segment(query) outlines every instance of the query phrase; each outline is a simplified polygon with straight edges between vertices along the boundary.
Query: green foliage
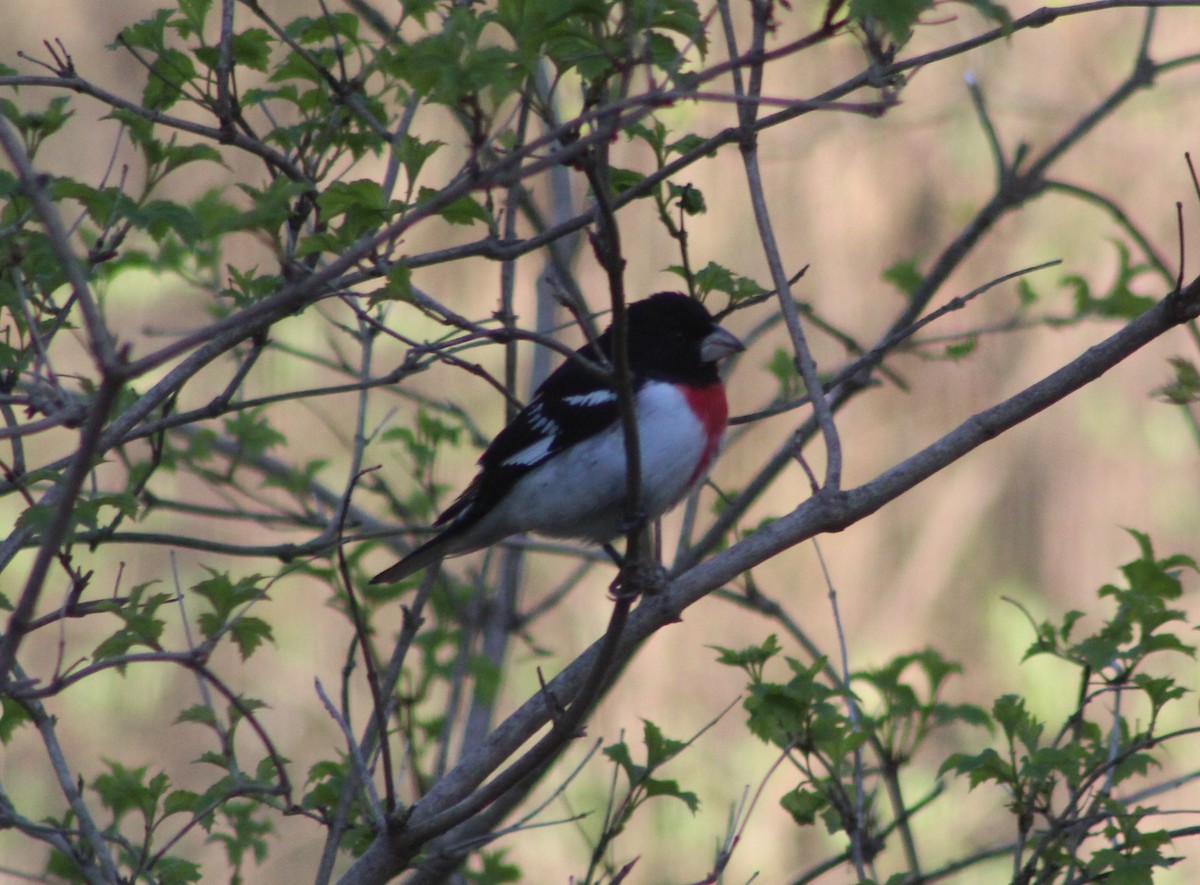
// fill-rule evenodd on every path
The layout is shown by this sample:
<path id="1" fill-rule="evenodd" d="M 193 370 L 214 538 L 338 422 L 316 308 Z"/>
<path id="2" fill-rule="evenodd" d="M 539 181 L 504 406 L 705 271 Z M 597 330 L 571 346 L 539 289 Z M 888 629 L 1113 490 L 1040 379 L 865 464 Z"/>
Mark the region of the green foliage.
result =
<path id="1" fill-rule="evenodd" d="M 877 24 L 898 44 L 902 45 L 908 41 L 922 14 L 934 8 L 934 0 L 850 0 L 849 11 L 852 17 L 865 26 Z M 1007 31 L 1012 23 L 1011 15 L 1005 6 L 992 0 L 956 0 L 962 5 L 969 6 L 987 19 L 1000 25 Z"/>
<path id="2" fill-rule="evenodd" d="M 96 660 L 104 660 L 125 655 L 135 648 L 142 647 L 157 651 L 161 649 L 160 640 L 166 625 L 164 617 L 160 616 L 160 609 L 174 601 L 169 594 L 161 593 L 147 595 L 146 591 L 158 582 L 152 582 L 133 587 L 124 601 L 113 608 L 113 613 L 123 622 L 123 626 L 102 642 L 93 650 L 92 655 Z"/>
<path id="3" fill-rule="evenodd" d="M 595 566 L 585 559 L 558 585 L 507 549 L 391 586 L 368 585 L 386 519 L 416 541 L 460 481 L 502 410 L 528 396 L 528 350 L 565 329 L 529 315 L 511 280 L 545 257 L 552 295 L 575 309 L 605 305 L 598 290 L 579 303 L 568 241 L 583 233 L 603 252 L 602 205 L 658 218 L 657 244 L 627 241 L 624 248 L 746 332 L 754 351 L 746 384 L 772 413 L 789 412 L 806 392 L 759 252 L 723 262 L 699 245 L 753 226 L 748 207 L 696 171 L 711 159 L 752 153 L 766 132 L 814 114 L 902 109 L 907 44 L 963 11 L 971 25 L 1011 32 L 1009 11 L 993 1 L 861 0 L 813 5 L 770 3 L 735 10 L 735 39 L 724 40 L 722 10 L 687 0 L 506 0 L 305 7 L 304 15 L 254 2 L 228 5 L 182 0 L 122 28 L 111 45 L 121 78 L 106 86 L 56 42 L 0 71 L 0 119 L 16 138 L 0 174 L 0 489 L 15 523 L 3 545 L 5 627 L 19 640 L 0 680 L 0 740 L 14 759 L 35 760 L 45 795 L 0 791 L 0 829 L 25 841 L 54 881 L 176 883 L 254 880 L 279 843 L 280 817 L 289 814 L 337 868 L 410 834 L 409 821 L 469 806 L 476 797 L 456 766 L 517 728 L 499 716 L 559 647 L 542 622 Z M 1053 656 L 1078 676 L 1078 694 L 1048 713 L 1014 690 L 985 705 L 954 698 L 961 666 L 929 646 L 844 674 L 820 653 L 794 657 L 775 635 L 745 649 L 717 648 L 720 663 L 746 673 L 745 728 L 781 760 L 783 826 L 824 827 L 869 866 L 937 793 L 915 801 L 903 791 L 939 772 L 986 793 L 1012 839 L 1020 881 L 1147 882 L 1179 852 L 1156 807 L 1133 799 L 1183 732 L 1162 730 L 1188 690 L 1163 663 L 1187 655 L 1182 575 L 1197 568 L 1188 556 L 1156 557 L 1148 536 L 1132 532 L 1141 554 L 1099 593 L 1097 609 L 1037 624 L 1026 657 Z M 686 756 L 696 742 L 644 718 L 640 744 L 608 742 L 609 807 L 578 827 L 590 841 L 586 882 L 625 880 L 617 846 L 659 808 L 712 812 Z M 936 260 L 901 259 L 881 276 L 904 300 L 834 308 L 823 293 L 793 293 L 837 408 L 882 378 L 902 386 L 893 347 L 867 344 L 896 317 L 921 317 L 944 280 Z M 505 828 L 508 795 L 419 843 L 398 864 L 457 864 L 446 875 L 482 885 L 528 880 L 511 851 L 488 842 Z M 764 485 L 703 489 L 688 517 L 681 557 L 722 551 L 786 517 Z M 1133 320 L 1155 305 L 1145 276 L 1160 265 L 1136 235 L 1115 244 L 1118 269 L 1111 285 L 1068 275 L 1072 311 L 1045 324 Z M 105 677 L 130 697 L 149 668 L 182 677 L 152 711 L 161 760 L 138 743 L 91 739 L 73 698 L 103 699 Z M 858 78 L 811 91 L 830 102 L 792 94 L 774 64 L 827 44 L 865 53 Z M 340 669 L 313 674 L 279 614 L 285 598 L 341 656 Z M 721 591 L 795 634 L 797 620 L 765 602 L 750 571 Z M 1185 408 L 1200 398 L 1195 360 L 1180 356 L 1158 397 Z M 719 881 L 748 820 L 738 809 L 703 881 Z M 456 288 L 460 264 L 495 260 L 499 285 Z M 279 746 L 318 719 L 329 730 L 305 745 L 304 775 Z M 548 687 L 521 710 L 551 711 L 547 740 L 559 736 L 562 699 Z M 966 361 L 987 328 L 965 331 L 933 356 Z M 279 701 L 317 678 L 304 721 Z M 516 778 L 516 801 L 548 771 L 553 752 Z M 51 565 L 24 612 L 31 557 Z M 739 93 L 761 76 L 777 90 L 765 104 Z M 787 130 L 783 159 L 803 162 L 804 134 Z M 456 383 L 466 374 L 489 398 L 482 413 Z M 1015 285 L 1021 311 L 1044 300 L 1024 278 Z M 731 109 L 717 126 L 693 113 L 700 102 Z M 300 682 L 262 678 L 281 655 Z M 784 455 L 805 457 L 804 414 Z M 829 316 L 873 314 L 853 335 Z M 813 76 L 845 71 L 849 54 L 830 66 L 814 54 Z M 706 517 L 724 514 L 729 523 L 701 543 Z M 1024 181 L 1015 206 L 1034 198 L 1045 181 Z M 499 761 L 470 783 L 504 782 Z M 225 861 L 201 866 L 208 845 Z"/>
<path id="4" fill-rule="evenodd" d="M 1091 284 L 1082 275 L 1072 274 L 1064 277 L 1062 283 L 1074 290 L 1074 305 L 1076 317 L 1091 316 L 1107 319 L 1134 319 L 1155 304 L 1154 298 L 1134 293 L 1131 283 L 1142 277 L 1154 274 L 1154 267 L 1148 262 L 1134 262 L 1129 248 L 1121 241 L 1112 241 L 1118 257 L 1118 266 L 1116 276 L 1107 292 L 1101 295 L 1094 294 Z"/>
<path id="5" fill-rule="evenodd" d="M 1041 654 L 1049 654 L 1063 659 L 1083 669 L 1100 674 L 1107 670 L 1111 672 L 1110 680 L 1115 684 L 1126 682 L 1150 655 L 1162 651 L 1175 651 L 1194 657 L 1196 647 L 1184 643 L 1173 633 L 1161 632 L 1163 627 L 1186 620 L 1183 611 L 1168 607 L 1168 603 L 1179 599 L 1183 592 L 1179 575 L 1181 570 L 1197 571 L 1196 561 L 1189 556 L 1180 554 L 1161 559 L 1156 559 L 1149 536 L 1130 529 L 1142 556 L 1120 567 L 1129 586 L 1105 585 L 1097 592 L 1100 599 L 1111 598 L 1117 608 L 1116 614 L 1095 633 L 1081 637 L 1072 636 L 1085 614 L 1076 610 L 1068 613 L 1060 626 L 1047 623 L 1036 625 L 1038 639 L 1026 653 L 1026 659 Z"/>
<path id="6" fill-rule="evenodd" d="M 195 585 L 193 591 L 211 605 L 212 611 L 201 613 L 198 619 L 198 626 L 207 640 L 214 642 L 227 632 L 237 646 L 243 660 L 247 658 L 265 641 L 273 641 L 272 631 L 269 623 L 260 618 L 246 614 L 246 610 L 254 603 L 267 600 L 265 593 L 261 588 L 262 577 L 256 575 L 232 581 L 227 573 L 218 573 L 209 569 L 211 578 Z"/>
<path id="7" fill-rule="evenodd" d="M 781 653 L 782 649 L 775 634 L 771 634 L 760 645 L 738 650 L 716 646 L 712 647 L 720 653 L 717 659 L 718 663 L 743 669 L 754 683 L 760 683 L 763 679 L 765 664 Z"/>
<path id="8" fill-rule="evenodd" d="M 654 777 L 657 771 L 686 751 L 698 735 L 686 741 L 667 738 L 657 724 L 643 718 L 643 744 L 645 751 L 645 763 L 635 762 L 631 750 L 623 739 L 604 748 L 604 754 L 624 777 L 627 787 L 618 799 L 616 777 L 614 777 L 601 831 L 593 847 L 591 862 L 586 875 L 579 880 L 583 883 L 593 883 L 601 867 L 605 867 L 613 881 L 619 881 L 620 874 L 606 857 L 615 842 L 626 829 L 637 812 L 651 799 L 658 797 L 674 798 L 682 802 L 694 816 L 698 811 L 701 803 L 694 792 L 683 790 L 676 780 Z"/>
<path id="9" fill-rule="evenodd" d="M 778 387 L 776 395 L 776 399 L 781 402 L 789 401 L 799 396 L 803 391 L 803 382 L 796 368 L 794 358 L 785 348 L 776 348 L 770 360 L 765 367 L 776 380 Z"/>
<path id="10" fill-rule="evenodd" d="M 943 701 L 949 680 L 963 669 L 932 649 L 897 656 L 879 667 L 852 674 L 849 690 L 823 658 L 807 664 L 785 655 L 773 634 L 760 645 L 739 650 L 720 648 L 718 662 L 744 670 L 749 678 L 744 706 L 750 732 L 778 748 L 801 778 L 780 800 L 782 807 L 799 827 L 822 823 L 830 833 L 845 833 L 850 844 L 887 828 L 878 793 L 896 794 L 900 773 L 929 755 L 935 730 L 985 727 L 999 742 L 973 752 L 954 752 L 942 762 L 938 775 L 963 777 L 972 789 L 988 784 L 1001 787 L 1017 839 L 1012 849 L 1022 881 L 1035 881 L 1064 867 L 1148 882 L 1153 870 L 1172 865 L 1178 858 L 1161 850 L 1172 842 L 1169 831 L 1152 826 L 1158 809 L 1121 799 L 1163 760 L 1165 744 L 1186 734 L 1158 731 L 1162 711 L 1188 693 L 1172 676 L 1146 673 L 1163 650 L 1193 655 L 1194 649 L 1163 628 L 1183 625 L 1184 614 L 1168 605 L 1181 596 L 1180 571 L 1197 571 L 1193 558 L 1181 554 L 1158 558 L 1147 535 L 1132 530 L 1140 555 L 1120 568 L 1128 585 L 1104 584 L 1096 595 L 1115 610 L 1093 634 L 1079 636 L 1083 612 L 1068 612 L 1061 623 L 1031 623 L 1037 637 L 1024 658 L 1050 654 L 1072 665 L 1079 677 L 1078 704 L 1065 704 L 1056 723 L 1034 713 L 1024 696 L 1010 692 L 997 698 L 988 711 L 975 704 Z M 770 681 L 766 672 L 781 657 L 791 675 L 787 682 Z M 1103 836 L 1110 848 L 1100 848 L 1083 837 L 1088 833 Z"/>
<path id="11" fill-rule="evenodd" d="M 1180 595 L 1179 570 L 1197 570 L 1193 558 L 1181 554 L 1158 559 L 1146 534 L 1131 531 L 1141 555 L 1121 568 L 1129 586 L 1103 585 L 1096 596 L 1114 603 L 1115 611 L 1093 634 L 1077 635 L 1084 612 L 1069 611 L 1060 623 L 1032 623 L 1037 638 L 1024 656 L 1052 655 L 1073 665 L 1080 679 L 1079 703 L 1055 726 L 1034 714 L 1020 695 L 1006 694 L 995 701 L 990 715 L 1002 739 L 1000 747 L 988 747 L 976 753 L 953 753 L 943 764 L 940 772 L 966 776 L 972 788 L 989 783 L 1000 786 L 1009 798 L 1017 833 L 1029 846 L 1028 856 L 1016 855 L 1028 873 L 1065 864 L 1130 881 L 1151 881 L 1151 870 L 1172 865 L 1178 858 L 1164 856 L 1159 849 L 1171 841 L 1166 831 L 1148 827 L 1158 809 L 1120 801 L 1120 787 L 1161 764 L 1158 751 L 1173 735 L 1158 732 L 1157 725 L 1164 707 L 1183 698 L 1187 690 L 1171 676 L 1151 676 L 1141 671 L 1158 651 L 1177 651 L 1192 656 L 1195 649 L 1161 628 L 1184 621 L 1183 613 L 1166 606 Z M 1102 834 L 1114 847 L 1090 852 L 1079 836 L 1079 827 Z M 1124 696 L 1143 699 L 1150 715 L 1145 721 L 1125 712 L 1130 704 Z M 1110 696 L 1117 706 L 1106 710 Z"/>
<path id="12" fill-rule="evenodd" d="M 894 40 L 900 43 L 906 42 L 922 13 L 933 7 L 933 0 L 850 0 L 850 14 L 863 23 L 876 22 L 884 28 Z"/>
<path id="13" fill-rule="evenodd" d="M 864 671 L 855 675 L 855 681 L 870 686 L 880 697 L 880 711 L 875 720 L 879 736 L 890 757 L 896 759 L 911 759 L 933 730 L 959 723 L 971 726 L 990 726 L 987 712 L 973 703 L 949 703 L 941 700 L 941 694 L 949 678 L 962 673 L 962 665 L 945 659 L 936 649 L 927 648 L 921 651 L 897 656 L 881 668 Z M 910 681 L 914 672 L 919 673 L 924 685 L 919 688 Z"/>
<path id="14" fill-rule="evenodd" d="M 74 114 L 68 110 L 71 100 L 65 96 L 56 96 L 48 101 L 44 109 L 35 111 L 23 109 L 10 99 L 0 99 L 0 114 L 13 125 L 22 139 L 25 149 L 31 157 L 35 157 L 42 144 L 50 137 L 58 133 Z"/>
<path id="15" fill-rule="evenodd" d="M 499 851 L 482 851 L 479 855 L 480 862 L 479 869 L 468 869 L 463 872 L 463 876 L 466 881 L 480 885 L 501 885 L 505 883 L 518 882 L 522 881 L 521 868 L 505 860 L 506 851 Z"/>
<path id="16" fill-rule="evenodd" d="M 0 702 L 0 743 L 7 744 L 11 741 L 13 735 L 18 728 L 30 720 L 29 713 L 25 707 L 11 698 L 2 698 Z"/>
<path id="17" fill-rule="evenodd" d="M 884 271 L 882 275 L 882 279 L 893 286 L 906 296 L 911 297 L 924 280 L 920 272 L 915 259 L 904 259 L 898 261 Z"/>
<path id="18" fill-rule="evenodd" d="M 1172 357 L 1169 361 L 1175 372 L 1175 377 L 1169 382 L 1154 391 L 1155 395 L 1168 402 L 1175 405 L 1185 406 L 1200 399 L 1200 371 L 1191 360 L 1181 357 Z"/>
<path id="19" fill-rule="evenodd" d="M 648 720 L 643 720 L 643 743 L 646 752 L 644 764 L 634 763 L 628 746 L 622 741 L 604 748 L 604 754 L 622 770 L 629 783 L 629 797 L 625 800 L 623 820 L 613 822 L 614 831 L 619 833 L 638 806 L 648 799 L 658 796 L 666 796 L 680 799 L 693 814 L 699 809 L 699 800 L 694 793 L 682 791 L 675 780 L 663 780 L 650 776 L 653 772 L 677 756 L 688 746 L 687 742 L 666 738 L 659 727 Z"/>

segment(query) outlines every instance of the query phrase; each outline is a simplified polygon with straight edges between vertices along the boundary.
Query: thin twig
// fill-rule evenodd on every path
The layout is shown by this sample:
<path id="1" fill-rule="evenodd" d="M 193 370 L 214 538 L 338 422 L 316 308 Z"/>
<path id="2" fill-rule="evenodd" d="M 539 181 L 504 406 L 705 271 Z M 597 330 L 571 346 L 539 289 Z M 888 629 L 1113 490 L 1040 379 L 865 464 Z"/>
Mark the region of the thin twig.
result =
<path id="1" fill-rule="evenodd" d="M 818 540 L 814 537 L 813 544 L 826 585 L 837 636 L 841 667 L 841 682 L 846 686 L 845 699 L 852 731 L 860 731 L 864 728 L 861 713 L 851 685 L 852 676 L 849 665 L 849 652 L 839 608 L 837 590 L 834 584 Z M 855 870 L 860 880 L 867 878 L 866 867 L 870 837 L 866 812 L 866 796 L 861 745 L 855 747 L 853 756 L 854 804 L 854 816 L 850 833 L 851 855 Z M 906 837 L 906 853 L 910 866 L 910 874 L 920 877 L 920 867 L 913 864 L 919 859 L 909 828 L 905 827 L 901 831 Z"/>

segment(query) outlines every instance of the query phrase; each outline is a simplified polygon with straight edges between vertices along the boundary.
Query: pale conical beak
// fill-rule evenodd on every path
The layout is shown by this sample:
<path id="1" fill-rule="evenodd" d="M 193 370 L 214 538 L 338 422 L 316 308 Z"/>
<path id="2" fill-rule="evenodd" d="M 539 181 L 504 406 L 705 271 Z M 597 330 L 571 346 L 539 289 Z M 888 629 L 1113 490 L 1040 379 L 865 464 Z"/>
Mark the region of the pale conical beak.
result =
<path id="1" fill-rule="evenodd" d="M 743 351 L 745 347 L 740 340 L 722 327 L 718 326 L 701 342 L 701 358 L 703 362 L 716 362 L 735 353 Z"/>

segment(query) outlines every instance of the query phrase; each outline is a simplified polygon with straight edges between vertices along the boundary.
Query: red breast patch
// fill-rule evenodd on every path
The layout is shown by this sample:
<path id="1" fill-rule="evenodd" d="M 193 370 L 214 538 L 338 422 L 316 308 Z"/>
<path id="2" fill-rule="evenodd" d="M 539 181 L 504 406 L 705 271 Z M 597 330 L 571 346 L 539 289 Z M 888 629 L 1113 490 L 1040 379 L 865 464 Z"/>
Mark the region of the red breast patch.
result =
<path id="1" fill-rule="evenodd" d="M 706 440 L 704 449 L 689 482 L 693 483 L 706 473 L 721 444 L 728 417 L 728 406 L 723 385 L 719 382 L 703 387 L 684 386 L 684 392 L 689 405 L 703 426 Z"/>

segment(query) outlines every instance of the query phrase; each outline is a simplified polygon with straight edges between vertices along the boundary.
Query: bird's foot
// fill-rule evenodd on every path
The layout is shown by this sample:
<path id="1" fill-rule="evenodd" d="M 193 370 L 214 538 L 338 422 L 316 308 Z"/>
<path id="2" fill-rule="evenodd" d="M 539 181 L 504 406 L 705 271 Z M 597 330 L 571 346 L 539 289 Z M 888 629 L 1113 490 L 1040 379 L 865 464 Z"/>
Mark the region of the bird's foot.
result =
<path id="1" fill-rule="evenodd" d="M 614 600 L 627 599 L 635 599 L 642 595 L 653 595 L 659 593 L 666 587 L 668 574 L 666 568 L 658 562 L 644 560 L 637 562 L 626 561 L 622 562 L 618 575 L 609 586 L 610 595 Z"/>

